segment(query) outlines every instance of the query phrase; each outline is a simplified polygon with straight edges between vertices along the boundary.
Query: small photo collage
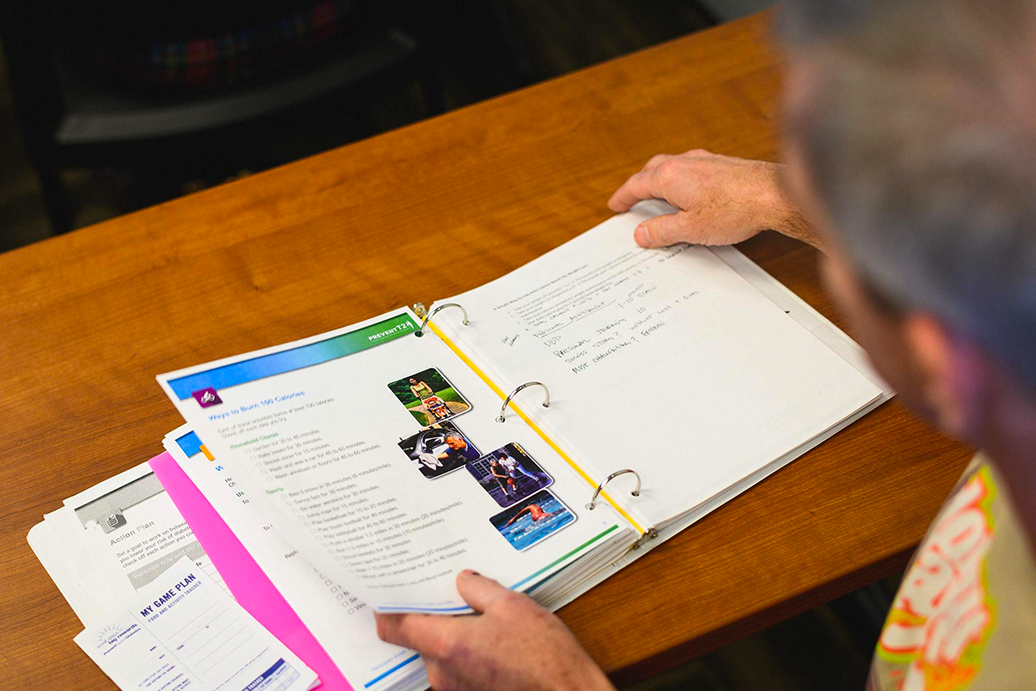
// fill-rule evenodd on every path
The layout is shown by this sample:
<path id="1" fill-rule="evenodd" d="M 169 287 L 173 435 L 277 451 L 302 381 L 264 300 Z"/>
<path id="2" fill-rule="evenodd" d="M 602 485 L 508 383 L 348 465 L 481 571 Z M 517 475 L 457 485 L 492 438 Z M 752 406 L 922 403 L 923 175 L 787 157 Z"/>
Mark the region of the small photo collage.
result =
<path id="1" fill-rule="evenodd" d="M 472 406 L 438 368 L 429 368 L 387 384 L 389 390 L 411 415 L 420 428 L 417 432 L 401 438 L 398 445 L 425 479 L 435 480 L 464 468 L 469 476 L 478 483 L 501 511 L 490 516 L 489 521 L 514 549 L 522 552 L 574 522 L 577 517 L 548 488 L 554 483 L 553 478 L 516 442 L 507 443 L 484 455 L 452 420 L 471 410 Z"/>

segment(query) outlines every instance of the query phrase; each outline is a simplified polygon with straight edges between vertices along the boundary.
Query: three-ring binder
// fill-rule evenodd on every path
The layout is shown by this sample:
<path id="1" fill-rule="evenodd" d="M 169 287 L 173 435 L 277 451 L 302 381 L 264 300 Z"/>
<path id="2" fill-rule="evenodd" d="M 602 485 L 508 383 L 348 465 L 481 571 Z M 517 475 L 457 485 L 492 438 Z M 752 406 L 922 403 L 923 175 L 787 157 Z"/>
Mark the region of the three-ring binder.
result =
<path id="1" fill-rule="evenodd" d="M 541 382 L 535 381 L 531 381 L 522 384 L 511 391 L 506 397 L 502 405 L 498 416 L 496 422 L 501 423 L 505 422 L 505 412 L 512 399 L 520 392 L 526 388 L 534 386 L 539 386 L 543 388 L 545 393 L 545 397 L 542 406 L 547 409 L 550 404 L 550 395 L 549 390 L 546 385 Z"/>
<path id="2" fill-rule="evenodd" d="M 467 310 L 459 303 L 443 303 L 429 310 L 421 302 L 413 305 L 415 315 L 423 320 L 414 334 L 419 337 L 423 336 L 424 330 L 435 315 L 443 309 L 456 308 L 462 312 L 462 325 L 469 325 Z M 634 469 L 624 468 L 610 474 L 596 486 L 590 501 L 586 505 L 586 510 L 594 510 L 605 487 L 614 479 L 625 474 L 632 474 L 636 479 L 636 486 L 631 492 L 632 497 L 639 497 L 641 488 L 641 477 Z M 526 388 L 537 386 L 544 390 L 544 399 L 541 405 L 545 408 L 550 408 L 550 391 L 542 381 L 528 381 L 516 387 L 504 397 L 496 422 L 504 423 L 507 408 L 515 397 Z M 645 542 L 658 536 L 657 530 L 653 527 L 644 530 L 621 508 L 608 499 L 622 515 L 632 522 L 634 526 L 643 531 L 641 537 L 632 545 L 631 549 L 639 549 Z M 590 477 L 583 471 L 534 424 L 527 420 L 541 437 L 588 481 L 592 483 Z M 497 392 L 503 394 L 495 385 L 448 340 L 447 344 L 471 366 L 479 376 Z"/>
<path id="3" fill-rule="evenodd" d="M 431 311 L 427 311 L 419 302 L 415 307 L 415 313 L 426 312 L 420 325 L 414 334 L 418 337 L 422 337 L 425 329 L 432 317 L 443 309 L 452 308 L 459 308 L 463 314 L 462 324 L 466 326 L 469 325 L 469 322 L 466 310 L 463 306 L 457 303 L 444 303 L 434 307 Z M 420 306 L 420 310 L 416 309 Z"/>
<path id="4" fill-rule="evenodd" d="M 636 479 L 636 485 L 634 489 L 630 494 L 635 497 L 640 496 L 641 483 L 641 479 L 638 473 L 631 469 L 621 469 L 610 474 L 601 482 L 597 485 L 590 501 L 585 507 L 589 510 L 594 510 L 596 506 L 596 501 L 598 497 L 604 489 L 613 479 L 624 474 L 633 474 Z"/>
<path id="5" fill-rule="evenodd" d="M 640 496 L 641 486 L 641 479 L 639 473 L 629 468 L 625 468 L 616 471 L 610 474 L 596 486 L 590 501 L 587 503 L 585 509 L 593 511 L 596 507 L 598 498 L 601 494 L 606 486 L 614 479 L 625 474 L 632 474 L 636 479 L 636 484 L 634 488 L 631 492 L 632 496 L 636 497 Z M 658 531 L 655 527 L 650 527 L 645 530 L 641 536 L 631 547 L 632 550 L 637 550 L 647 541 L 658 537 Z"/>

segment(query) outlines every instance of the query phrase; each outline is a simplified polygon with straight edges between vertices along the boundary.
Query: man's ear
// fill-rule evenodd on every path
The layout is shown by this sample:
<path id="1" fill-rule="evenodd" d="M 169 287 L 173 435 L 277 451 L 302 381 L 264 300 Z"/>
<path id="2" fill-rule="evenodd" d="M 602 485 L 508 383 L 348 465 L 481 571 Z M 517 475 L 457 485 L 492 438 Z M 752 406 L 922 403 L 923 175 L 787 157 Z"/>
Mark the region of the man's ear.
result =
<path id="1" fill-rule="evenodd" d="M 949 329 L 932 316 L 921 312 L 908 314 L 903 321 L 904 336 L 918 374 L 925 402 L 941 429 L 953 435 L 974 440 L 980 436 L 989 401 L 992 374 L 987 356 L 973 341 Z"/>

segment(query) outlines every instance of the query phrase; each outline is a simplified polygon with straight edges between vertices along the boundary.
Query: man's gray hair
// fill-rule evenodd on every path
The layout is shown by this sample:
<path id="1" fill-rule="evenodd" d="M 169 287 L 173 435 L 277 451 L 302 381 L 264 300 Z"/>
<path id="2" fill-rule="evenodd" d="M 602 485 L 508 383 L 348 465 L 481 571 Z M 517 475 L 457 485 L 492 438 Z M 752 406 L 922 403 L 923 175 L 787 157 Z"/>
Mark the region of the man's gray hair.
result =
<path id="1" fill-rule="evenodd" d="M 900 0 L 885 2 L 787 0 L 781 25 L 794 53 L 817 67 L 817 79 L 803 112 L 789 114 L 789 136 L 804 156 L 813 185 L 834 226 L 839 245 L 845 249 L 864 281 L 896 306 L 930 312 L 952 328 L 969 335 L 1036 392 L 1036 5 L 1026 0 Z"/>
<path id="2" fill-rule="evenodd" d="M 783 41 L 798 47 L 804 47 L 832 37 L 836 38 L 854 30 L 885 3 L 890 5 L 892 0 L 786 0 L 781 5 L 777 19 L 779 32 Z"/>

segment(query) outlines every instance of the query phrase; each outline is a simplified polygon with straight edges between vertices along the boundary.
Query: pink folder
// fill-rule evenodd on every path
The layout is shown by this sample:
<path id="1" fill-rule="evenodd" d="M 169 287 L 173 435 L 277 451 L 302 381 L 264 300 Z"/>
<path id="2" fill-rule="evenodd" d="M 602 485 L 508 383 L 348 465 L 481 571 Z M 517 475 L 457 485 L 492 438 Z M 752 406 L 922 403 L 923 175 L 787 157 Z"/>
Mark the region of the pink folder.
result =
<path id="1" fill-rule="evenodd" d="M 317 688 L 327 691 L 354 691 L 330 657 L 216 511 L 170 455 L 164 453 L 149 460 L 150 466 L 170 497 L 181 513 L 240 605 L 295 654 L 319 676 L 321 683 Z"/>

